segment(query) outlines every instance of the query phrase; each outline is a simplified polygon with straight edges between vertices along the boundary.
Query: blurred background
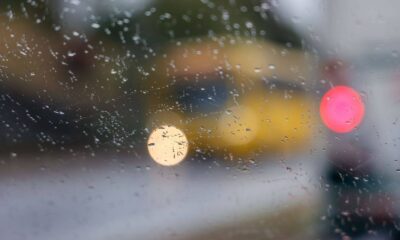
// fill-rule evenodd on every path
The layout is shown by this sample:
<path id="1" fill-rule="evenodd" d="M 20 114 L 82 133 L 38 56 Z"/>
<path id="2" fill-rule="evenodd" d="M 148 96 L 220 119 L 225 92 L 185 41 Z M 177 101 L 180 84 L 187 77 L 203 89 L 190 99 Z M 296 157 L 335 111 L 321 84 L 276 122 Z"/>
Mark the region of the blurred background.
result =
<path id="1" fill-rule="evenodd" d="M 400 16 L 397 12 L 398 1 L 256 0 L 14 0 L 2 0 L 0 7 L 0 237 L 8 240 L 37 239 L 180 239 L 400 239 L 399 199 L 400 149 L 399 104 L 400 98 Z"/>

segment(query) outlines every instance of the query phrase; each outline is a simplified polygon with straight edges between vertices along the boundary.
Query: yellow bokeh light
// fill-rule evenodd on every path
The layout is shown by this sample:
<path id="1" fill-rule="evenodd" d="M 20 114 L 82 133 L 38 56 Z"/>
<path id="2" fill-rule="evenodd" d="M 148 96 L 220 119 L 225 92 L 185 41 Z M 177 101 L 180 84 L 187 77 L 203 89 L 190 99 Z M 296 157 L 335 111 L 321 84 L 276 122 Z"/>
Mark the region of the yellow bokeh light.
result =
<path id="1" fill-rule="evenodd" d="M 154 130 L 150 135 L 147 143 L 149 153 L 153 160 L 159 164 L 165 166 L 172 166 L 177 164 L 184 160 L 187 155 L 189 146 L 187 138 L 183 131 L 173 126 L 164 125 Z"/>
<path id="2" fill-rule="evenodd" d="M 218 125 L 219 133 L 224 141 L 230 145 L 234 145 L 236 146 L 248 144 L 255 139 L 259 128 L 258 123 L 258 117 L 256 113 L 251 109 L 247 107 L 242 106 L 233 107 L 229 109 L 228 108 L 229 114 L 225 113 L 220 116 Z"/>

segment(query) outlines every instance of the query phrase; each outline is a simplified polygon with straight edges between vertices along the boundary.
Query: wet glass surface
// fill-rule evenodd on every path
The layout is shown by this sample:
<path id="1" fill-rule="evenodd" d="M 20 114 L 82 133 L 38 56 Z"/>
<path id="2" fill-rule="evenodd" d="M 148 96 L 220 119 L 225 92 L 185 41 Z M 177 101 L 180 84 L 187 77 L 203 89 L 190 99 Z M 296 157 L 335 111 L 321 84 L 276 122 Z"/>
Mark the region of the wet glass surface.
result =
<path id="1" fill-rule="evenodd" d="M 0 239 L 18 240 L 75 239 L 280 239 L 400 239 L 398 178 L 400 173 L 398 142 L 400 138 L 398 103 L 400 99 L 399 19 L 397 2 L 356 1 L 290 0 L 115 0 L 105 1 L 83 0 L 5 0 L 0 4 Z"/>

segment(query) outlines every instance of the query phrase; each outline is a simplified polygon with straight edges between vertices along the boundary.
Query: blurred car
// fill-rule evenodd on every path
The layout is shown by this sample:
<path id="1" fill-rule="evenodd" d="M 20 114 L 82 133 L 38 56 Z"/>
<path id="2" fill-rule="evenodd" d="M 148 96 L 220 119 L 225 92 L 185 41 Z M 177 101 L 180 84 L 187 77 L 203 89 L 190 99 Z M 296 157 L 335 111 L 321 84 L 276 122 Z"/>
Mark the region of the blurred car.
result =
<path id="1" fill-rule="evenodd" d="M 226 150 L 239 154 L 247 154 L 257 150 L 266 151 L 291 151 L 306 145 L 310 140 L 315 120 L 312 113 L 313 101 L 310 94 L 304 87 L 305 81 L 312 81 L 312 73 L 309 68 L 312 58 L 304 51 L 290 48 L 268 41 L 222 37 L 210 40 L 204 39 L 197 41 L 185 41 L 170 45 L 166 49 L 165 54 L 158 58 L 154 64 L 157 70 L 151 74 L 145 86 L 148 97 L 148 106 L 147 126 L 152 129 L 165 124 L 175 125 L 183 130 L 188 138 L 193 150 L 206 149 L 222 153 Z"/>
<path id="2" fill-rule="evenodd" d="M 334 239 L 342 239 L 345 237 L 349 237 L 357 239 L 399 239 L 400 235 L 400 230 L 398 226 L 398 217 L 396 211 L 396 197 L 390 190 L 387 180 L 376 172 L 369 156 L 370 150 L 353 143 L 334 148 L 330 153 L 329 162 L 326 175 L 327 179 L 326 186 L 328 194 L 326 211 L 328 216 L 327 224 L 329 235 Z"/>

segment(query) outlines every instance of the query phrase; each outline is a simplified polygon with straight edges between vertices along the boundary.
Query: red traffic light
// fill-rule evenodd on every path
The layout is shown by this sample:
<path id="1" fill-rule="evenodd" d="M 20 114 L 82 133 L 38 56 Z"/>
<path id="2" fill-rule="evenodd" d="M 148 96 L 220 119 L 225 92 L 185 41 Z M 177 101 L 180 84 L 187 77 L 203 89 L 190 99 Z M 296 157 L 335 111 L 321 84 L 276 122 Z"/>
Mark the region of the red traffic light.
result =
<path id="1" fill-rule="evenodd" d="M 345 133 L 350 132 L 356 127 L 360 124 L 364 116 L 365 110 L 364 104 L 358 92 L 351 88 L 346 86 L 336 86 L 328 91 L 321 100 L 320 107 L 320 115 L 325 125 L 331 130 L 338 133 Z"/>

